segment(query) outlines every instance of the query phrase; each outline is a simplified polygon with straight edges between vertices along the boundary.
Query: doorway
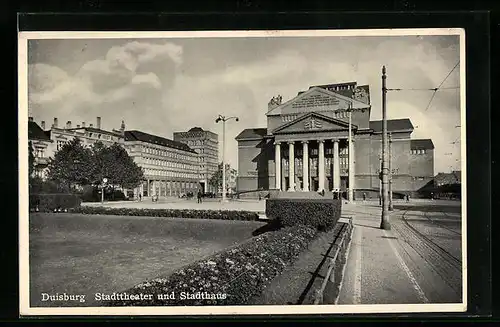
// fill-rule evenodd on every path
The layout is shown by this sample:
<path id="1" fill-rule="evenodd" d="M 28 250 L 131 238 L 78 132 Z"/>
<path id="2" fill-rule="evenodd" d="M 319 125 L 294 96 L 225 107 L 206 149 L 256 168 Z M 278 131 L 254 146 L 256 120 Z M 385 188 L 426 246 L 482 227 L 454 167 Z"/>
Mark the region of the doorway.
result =
<path id="1" fill-rule="evenodd" d="M 319 188 L 319 182 L 317 177 L 313 177 L 311 181 L 311 186 L 310 190 L 313 191 L 317 191 Z"/>

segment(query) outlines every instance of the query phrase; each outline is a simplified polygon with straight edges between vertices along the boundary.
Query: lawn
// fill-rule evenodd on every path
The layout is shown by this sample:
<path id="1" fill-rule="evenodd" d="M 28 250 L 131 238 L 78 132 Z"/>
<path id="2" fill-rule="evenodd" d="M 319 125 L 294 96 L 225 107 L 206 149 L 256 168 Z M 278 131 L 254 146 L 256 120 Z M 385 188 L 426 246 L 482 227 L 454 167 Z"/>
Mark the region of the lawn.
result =
<path id="1" fill-rule="evenodd" d="M 143 281 L 160 276 L 165 276 L 180 267 L 250 238 L 254 232 L 266 223 L 254 221 L 237 221 L 167 218 L 80 215 L 74 214 L 31 214 L 30 219 L 30 296 L 31 306 L 92 306 L 95 293 L 109 293 L 123 291 Z M 57 294 L 84 294 L 86 302 L 42 301 L 42 293 Z"/>

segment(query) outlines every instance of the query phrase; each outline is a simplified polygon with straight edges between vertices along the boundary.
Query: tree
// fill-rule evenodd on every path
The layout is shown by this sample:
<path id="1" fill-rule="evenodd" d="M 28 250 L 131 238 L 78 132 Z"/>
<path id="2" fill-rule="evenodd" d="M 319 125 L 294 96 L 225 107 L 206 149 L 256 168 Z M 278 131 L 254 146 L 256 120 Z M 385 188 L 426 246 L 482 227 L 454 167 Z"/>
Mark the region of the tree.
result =
<path id="1" fill-rule="evenodd" d="M 87 185 L 92 181 L 93 163 L 92 152 L 83 146 L 78 138 L 75 138 L 64 145 L 60 150 L 55 153 L 54 158 L 50 160 L 48 171 L 48 179 L 61 186 L 64 186 L 71 190 L 77 185 Z"/>
<path id="2" fill-rule="evenodd" d="M 220 163 L 217 170 L 211 177 L 209 181 L 209 184 L 217 190 L 222 190 L 223 177 L 222 168 L 222 163 Z M 227 182 L 227 175 L 226 177 L 226 184 Z"/>
<path id="3" fill-rule="evenodd" d="M 94 144 L 92 149 L 94 161 L 94 170 L 93 174 L 94 178 L 94 184 L 100 184 L 104 178 L 108 178 L 110 185 L 117 185 L 123 188 L 133 188 L 138 186 L 144 178 L 143 171 L 133 160 L 122 146 L 116 143 L 108 147 L 106 147 L 99 142 Z"/>

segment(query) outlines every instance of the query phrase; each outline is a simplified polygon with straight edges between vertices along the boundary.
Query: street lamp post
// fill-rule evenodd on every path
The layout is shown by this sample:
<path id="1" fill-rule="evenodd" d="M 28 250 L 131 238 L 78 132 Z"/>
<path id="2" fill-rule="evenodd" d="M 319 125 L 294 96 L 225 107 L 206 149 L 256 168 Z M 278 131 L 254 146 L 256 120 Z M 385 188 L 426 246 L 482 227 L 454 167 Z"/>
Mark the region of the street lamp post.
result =
<path id="1" fill-rule="evenodd" d="M 348 181 L 349 185 L 348 192 L 348 201 L 351 202 L 353 201 L 354 189 L 353 191 L 354 185 L 354 177 L 352 172 L 351 171 L 354 167 L 354 157 L 352 151 L 353 153 L 352 138 L 352 126 L 351 128 L 352 120 L 352 103 L 349 103 L 349 106 L 347 110 L 348 112 L 349 125 L 348 128 L 348 160 L 349 168 Z"/>
<path id="2" fill-rule="evenodd" d="M 226 179 L 225 158 L 225 124 L 227 120 L 234 119 L 237 123 L 239 120 L 239 118 L 235 116 L 226 117 L 219 114 L 215 121 L 217 123 L 222 122 L 223 126 L 222 145 L 222 175 L 223 179 L 222 184 L 222 202 L 226 202 Z"/>
<path id="3" fill-rule="evenodd" d="M 382 136 L 382 211 L 380 229 L 390 230 L 391 229 L 388 217 L 389 201 L 388 186 L 389 182 L 388 177 L 388 151 L 387 128 L 386 105 L 386 96 L 387 92 L 386 83 L 386 69 L 383 65 L 382 72 L 382 125 L 383 129 Z"/>
<path id="4" fill-rule="evenodd" d="M 102 180 L 101 195 L 101 203 L 105 202 L 104 201 L 104 189 L 105 185 L 107 182 L 108 181 L 107 178 L 103 178 Z"/>

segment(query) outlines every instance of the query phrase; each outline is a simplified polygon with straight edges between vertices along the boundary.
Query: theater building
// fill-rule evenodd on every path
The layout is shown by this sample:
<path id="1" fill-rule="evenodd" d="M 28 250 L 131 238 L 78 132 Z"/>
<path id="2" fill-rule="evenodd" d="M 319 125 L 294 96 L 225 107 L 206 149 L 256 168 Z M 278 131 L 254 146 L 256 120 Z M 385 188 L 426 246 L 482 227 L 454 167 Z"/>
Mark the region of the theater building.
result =
<path id="1" fill-rule="evenodd" d="M 335 189 L 345 191 L 352 187 L 357 193 L 372 191 L 376 195 L 380 187 L 379 175 L 381 164 L 382 121 L 370 121 L 371 110 L 369 85 L 358 86 L 356 82 L 313 86 L 283 104 L 280 96 L 273 98 L 268 104 L 266 128 L 245 129 L 236 138 L 238 145 L 238 167 L 237 190 L 241 192 L 262 189 L 276 189 L 287 192 L 304 191 L 331 191 Z M 414 128 L 409 118 L 388 121 L 388 131 L 391 135 L 393 191 L 415 195 L 419 189 L 432 182 L 434 174 L 434 147 L 431 139 L 411 139 Z M 350 126 L 352 138 L 351 147 L 348 143 L 349 135 L 349 115 L 351 115 Z"/>

